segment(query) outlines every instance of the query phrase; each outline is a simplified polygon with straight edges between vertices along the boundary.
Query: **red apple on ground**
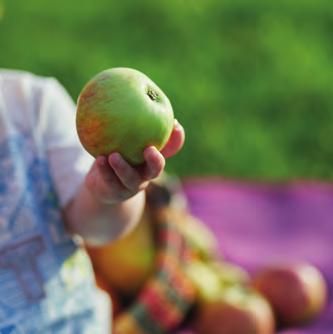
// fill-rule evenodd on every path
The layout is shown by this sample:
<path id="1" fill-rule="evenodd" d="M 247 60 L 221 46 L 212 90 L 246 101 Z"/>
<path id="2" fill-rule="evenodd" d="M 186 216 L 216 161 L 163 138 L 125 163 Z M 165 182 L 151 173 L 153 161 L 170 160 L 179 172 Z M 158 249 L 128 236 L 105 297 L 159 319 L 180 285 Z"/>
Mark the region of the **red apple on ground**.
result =
<path id="1" fill-rule="evenodd" d="M 232 287 L 223 292 L 213 300 L 202 303 L 199 307 L 193 323 L 193 328 L 196 334 L 273 334 L 275 326 L 273 313 L 269 304 L 261 295 L 250 290 L 244 289 L 240 287 Z"/>
<path id="2" fill-rule="evenodd" d="M 273 313 L 270 306 L 266 300 L 256 292 L 249 289 L 243 284 L 243 273 L 237 271 L 232 272 L 228 266 L 228 273 L 225 273 L 230 279 L 225 280 L 225 277 L 221 276 L 220 266 L 217 271 L 216 264 L 206 263 L 199 260 L 192 260 L 185 269 L 185 272 L 192 281 L 197 291 L 197 310 L 193 320 L 192 326 L 196 334 L 270 334 L 274 333 L 274 320 Z"/>
<path id="3" fill-rule="evenodd" d="M 271 304 L 278 320 L 281 325 L 286 325 L 293 326 L 300 325 L 312 320 L 321 313 L 324 308 L 327 296 L 327 289 L 325 281 L 322 274 L 317 268 L 310 264 L 304 263 L 296 264 L 274 265 L 266 268 L 254 275 L 252 282 L 255 289 L 262 293 Z"/>
<path id="4" fill-rule="evenodd" d="M 159 150 L 163 148 L 170 136 L 174 125 L 173 109 L 167 97 L 157 85 L 144 74 L 139 71 L 128 68 L 112 68 L 95 75 L 85 86 L 78 97 L 76 120 L 77 131 L 82 144 L 89 153 L 95 157 L 102 155 L 108 155 L 113 152 L 119 152 L 129 162 L 133 164 L 139 164 L 143 162 L 143 150 L 147 147 L 153 145 Z"/>

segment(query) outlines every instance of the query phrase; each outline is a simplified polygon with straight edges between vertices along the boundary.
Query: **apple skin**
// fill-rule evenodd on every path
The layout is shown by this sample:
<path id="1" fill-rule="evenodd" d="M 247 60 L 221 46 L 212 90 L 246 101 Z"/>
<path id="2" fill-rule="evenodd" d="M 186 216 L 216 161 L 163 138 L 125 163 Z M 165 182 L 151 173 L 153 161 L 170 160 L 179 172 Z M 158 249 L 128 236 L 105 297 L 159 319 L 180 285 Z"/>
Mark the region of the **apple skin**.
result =
<path id="1" fill-rule="evenodd" d="M 234 286 L 223 291 L 213 300 L 207 301 L 199 306 L 197 313 L 193 322 L 192 327 L 196 334 L 271 334 L 275 333 L 275 322 L 273 312 L 269 304 L 261 295 L 250 290 L 246 290 L 240 287 Z"/>
<path id="2" fill-rule="evenodd" d="M 230 264 L 226 264 L 225 272 L 223 269 L 223 264 L 216 266 L 216 263 L 208 263 L 197 260 L 192 260 L 186 267 L 186 273 L 193 283 L 196 288 L 197 300 L 197 307 L 190 325 L 196 334 L 274 334 L 275 322 L 273 312 L 269 304 L 260 294 L 246 286 L 243 280 L 245 278 L 243 272 Z"/>
<path id="3" fill-rule="evenodd" d="M 266 297 L 272 306 L 278 321 L 281 326 L 295 326 L 302 325 L 312 320 L 322 312 L 325 306 L 327 295 L 327 287 L 323 276 L 319 270 L 311 264 L 305 263 L 292 264 L 272 265 L 260 271 L 253 276 L 252 281 L 252 286 Z"/>
<path id="4" fill-rule="evenodd" d="M 143 150 L 151 145 L 160 150 L 164 147 L 172 131 L 174 123 L 174 116 L 172 107 L 168 98 L 156 84 L 144 74 L 135 69 L 118 67 L 106 70 L 101 72 L 94 77 L 85 85 L 78 98 L 76 120 L 77 133 L 83 146 L 92 156 L 107 155 L 113 152 L 119 152 L 129 162 L 134 165 L 144 162 Z"/>
<path id="5" fill-rule="evenodd" d="M 133 296 L 137 293 L 144 283 L 152 273 L 155 267 L 154 266 L 156 251 L 152 232 L 151 223 L 146 213 L 137 226 L 125 236 L 109 244 L 96 247 L 86 247 L 88 253 L 92 261 L 95 272 L 106 282 L 110 289 L 129 297 Z"/>

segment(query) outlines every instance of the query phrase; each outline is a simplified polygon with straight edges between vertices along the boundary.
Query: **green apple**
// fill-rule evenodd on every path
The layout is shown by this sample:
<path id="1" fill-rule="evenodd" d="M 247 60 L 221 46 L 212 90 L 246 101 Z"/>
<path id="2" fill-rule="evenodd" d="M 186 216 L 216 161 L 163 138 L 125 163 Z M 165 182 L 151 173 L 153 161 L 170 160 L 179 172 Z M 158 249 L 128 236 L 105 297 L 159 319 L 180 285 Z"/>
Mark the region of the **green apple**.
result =
<path id="1" fill-rule="evenodd" d="M 220 278 L 219 276 L 211 266 L 204 262 L 200 260 L 193 259 L 188 262 L 184 268 L 185 273 L 192 282 L 196 290 L 197 300 L 199 304 L 204 303 L 215 300 L 220 293 L 221 289 Z"/>
<path id="2" fill-rule="evenodd" d="M 178 228 L 184 236 L 191 249 L 199 258 L 208 260 L 215 257 L 217 253 L 217 249 L 218 245 L 217 240 L 215 236 L 211 230 L 204 225 L 202 221 L 184 211 L 183 218 L 181 224 L 178 224 Z"/>
<path id="3" fill-rule="evenodd" d="M 213 261 L 211 265 L 212 267 L 216 272 L 219 276 L 221 284 L 225 287 L 241 285 L 239 286 L 245 286 L 249 285 L 250 281 L 250 277 L 248 273 L 242 268 L 241 267 L 226 261 Z"/>
<path id="4" fill-rule="evenodd" d="M 129 162 L 135 165 L 144 162 L 143 151 L 147 146 L 153 145 L 160 151 L 166 143 L 172 131 L 174 123 L 174 115 L 170 101 L 160 88 L 146 75 L 135 69 L 118 67 L 106 70 L 98 74 L 87 83 L 79 95 L 77 106 L 76 123 L 78 135 L 83 146 L 92 156 L 107 155 L 113 152 L 119 152 Z"/>

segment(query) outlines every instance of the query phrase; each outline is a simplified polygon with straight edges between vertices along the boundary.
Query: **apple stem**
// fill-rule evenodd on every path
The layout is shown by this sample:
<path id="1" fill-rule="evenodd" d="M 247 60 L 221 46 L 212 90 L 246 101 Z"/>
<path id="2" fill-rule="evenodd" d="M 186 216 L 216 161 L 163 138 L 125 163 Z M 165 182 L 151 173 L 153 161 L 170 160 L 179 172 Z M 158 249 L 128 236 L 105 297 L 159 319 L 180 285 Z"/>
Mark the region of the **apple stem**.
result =
<path id="1" fill-rule="evenodd" d="M 158 97 L 159 96 L 157 92 L 150 88 L 147 89 L 147 94 L 152 101 L 157 101 Z"/>

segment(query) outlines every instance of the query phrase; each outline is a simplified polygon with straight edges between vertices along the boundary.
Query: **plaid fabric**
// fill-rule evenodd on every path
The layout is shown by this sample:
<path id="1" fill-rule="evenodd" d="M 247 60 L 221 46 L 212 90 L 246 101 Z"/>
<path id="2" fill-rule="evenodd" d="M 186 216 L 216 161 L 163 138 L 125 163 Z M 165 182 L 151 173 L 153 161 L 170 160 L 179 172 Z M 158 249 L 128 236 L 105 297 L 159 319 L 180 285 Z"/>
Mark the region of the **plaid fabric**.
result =
<path id="1" fill-rule="evenodd" d="M 116 316 L 113 322 L 114 326 L 113 332 L 116 334 L 160 334 L 165 333 L 180 325 L 191 307 L 195 301 L 195 289 L 192 282 L 187 277 L 184 273 L 183 269 L 190 257 L 189 255 L 190 251 L 184 238 L 177 227 L 177 216 L 172 209 L 165 205 L 158 204 L 159 208 L 151 210 L 152 214 L 152 225 L 155 230 L 157 253 L 155 261 L 155 274 L 146 283 L 132 304 L 123 312 Z"/>

